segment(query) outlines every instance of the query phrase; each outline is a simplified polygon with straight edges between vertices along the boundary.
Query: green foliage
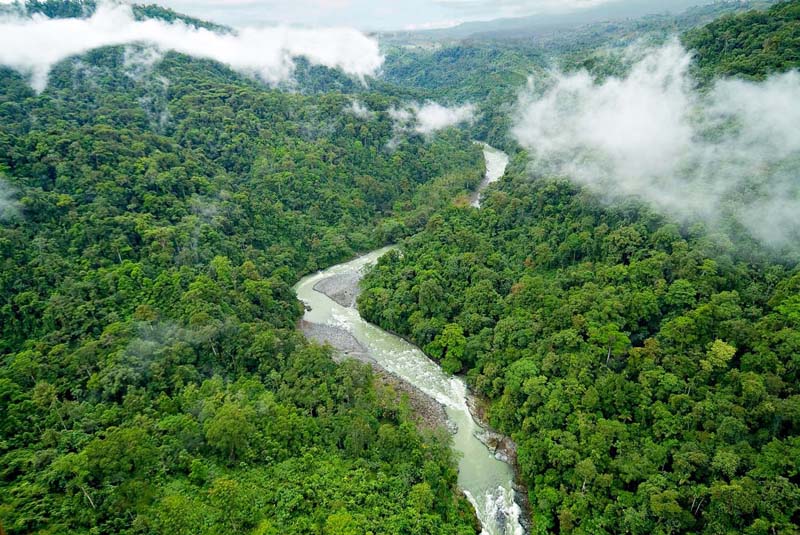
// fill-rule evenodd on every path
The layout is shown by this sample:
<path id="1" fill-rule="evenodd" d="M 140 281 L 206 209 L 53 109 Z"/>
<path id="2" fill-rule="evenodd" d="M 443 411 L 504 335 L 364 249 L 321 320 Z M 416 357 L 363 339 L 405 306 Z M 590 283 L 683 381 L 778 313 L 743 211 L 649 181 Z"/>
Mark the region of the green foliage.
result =
<path id="1" fill-rule="evenodd" d="M 426 348 L 427 353 L 433 356 L 441 361 L 443 369 L 448 373 L 453 374 L 461 371 L 462 365 L 462 361 L 466 348 L 466 339 L 463 334 L 463 329 L 458 323 L 452 323 L 445 326 L 442 331 Z"/>
<path id="2" fill-rule="evenodd" d="M 637 204 L 606 206 L 585 191 L 555 178 L 528 179 L 525 154 L 517 154 L 505 179 L 488 193 L 481 210 L 452 206 L 431 218 L 423 232 L 405 240 L 400 250 L 383 258 L 365 279 L 358 306 L 366 319 L 412 339 L 450 371 L 464 371 L 472 388 L 488 399 L 491 423 L 517 440 L 521 478 L 529 487 L 535 531 L 542 533 L 797 533 L 800 522 L 800 419 L 799 415 L 800 281 L 796 266 L 770 257 L 752 244 L 728 244 L 697 228 L 682 228 Z M 728 16 L 685 35 L 683 42 L 697 53 L 696 72 L 701 82 L 709 83 L 720 76 L 742 76 L 756 79 L 798 67 L 798 1 L 789 1 L 764 11 Z M 587 68 L 600 77 L 625 71 L 620 55 L 586 46 L 565 36 L 560 61 L 567 69 Z M 659 40 L 672 33 L 655 21 L 639 21 L 646 37 Z M 458 348 L 458 361 L 448 360 L 450 344 Z M 691 26 L 688 18 L 671 27 Z M 456 52 L 426 52 L 443 57 Z M 704 11 L 728 10 L 723 4 Z"/>
<path id="3" fill-rule="evenodd" d="M 25 0 L 24 5 L 24 10 L 29 14 L 42 14 L 51 18 L 78 18 L 87 16 L 94 12 L 96 8 L 96 0 Z"/>
<path id="4" fill-rule="evenodd" d="M 697 56 L 697 69 L 701 77 L 707 80 L 720 76 L 738 76 L 755 79 L 764 79 L 769 73 L 787 71 L 800 66 L 800 1 L 790 0 L 775 4 L 767 11 L 750 11 L 745 13 L 725 16 L 703 27 L 689 32 L 684 39 L 686 46 L 695 51 Z"/>
<path id="5" fill-rule="evenodd" d="M 328 350 L 307 344 L 295 330 L 303 310 L 290 287 L 302 275 L 420 229 L 433 211 L 474 187 L 483 175 L 480 150 L 458 131 L 445 132 L 428 142 L 412 135 L 391 151 L 386 146 L 394 134 L 387 111 L 398 100 L 372 92 L 361 96 L 376 114 L 364 120 L 346 112 L 353 100 L 339 93 L 312 97 L 269 90 L 216 64 L 171 54 L 153 70 L 124 70 L 124 49 L 104 48 L 56 66 L 45 93 L 35 96 L 16 73 L 0 71 L 0 166 L 19 215 L 0 224 L 0 521 L 9 534 L 34 533 L 340 533 L 345 528 L 357 533 L 475 533 L 468 503 L 456 490 L 455 464 L 447 437 L 418 431 L 397 408 L 397 396 L 374 385 L 370 368 L 351 363 L 335 365 Z M 436 472 L 436 507 L 422 509 L 424 484 Z"/>
<path id="6" fill-rule="evenodd" d="M 794 407 L 800 398 L 797 354 L 800 332 L 795 318 L 798 276 L 781 264 L 748 259 L 720 248 L 712 238 L 680 228 L 639 206 L 608 207 L 563 181 L 545 179 L 530 181 L 522 173 L 522 154 L 515 166 L 479 209 L 452 207 L 432 217 L 423 233 L 407 239 L 398 253 L 385 256 L 366 277 L 358 305 L 367 319 L 411 338 L 450 371 L 464 370 L 472 387 L 489 399 L 491 423 L 517 440 L 522 478 L 529 487 L 535 523 L 545 531 L 584 533 L 680 533 L 759 532 L 767 525 L 777 533 L 797 532 L 800 420 Z M 788 462 L 776 462 L 774 451 L 783 451 Z M 458 359 L 449 359 L 452 346 Z"/>
<path id="7" fill-rule="evenodd" d="M 228 27 L 187 16 L 155 4 L 135 4 L 131 7 L 136 20 L 144 20 L 149 19 L 160 20 L 171 23 L 174 22 L 181 22 L 189 26 L 200 28 L 222 33 L 226 33 L 232 31 Z"/>
<path id="8" fill-rule="evenodd" d="M 388 48 L 381 89 L 385 91 L 397 91 L 396 87 L 403 88 L 411 97 L 419 100 L 432 99 L 443 102 L 471 102 L 477 106 L 476 123 L 472 128 L 474 137 L 487 140 L 499 147 L 512 147 L 513 143 L 508 134 L 511 124 L 508 103 L 512 102 L 531 74 L 541 72 L 546 61 L 544 51 L 526 45 L 488 42 L 460 42 L 443 46 L 423 47 L 410 47 L 400 46 Z"/>
<path id="9" fill-rule="evenodd" d="M 83 18 L 91 16 L 97 10 L 97 0 L 26 0 L 22 2 L 15 0 L 9 10 L 24 15 L 42 14 L 50 18 Z M 169 22 L 180 22 L 196 28 L 202 28 L 218 32 L 231 32 L 230 28 L 184 15 L 155 4 L 133 4 L 131 8 L 136 19 L 141 20 L 151 19 Z"/>
<path id="10" fill-rule="evenodd" d="M 580 31 L 537 48 L 519 43 L 462 43 L 436 50 L 390 49 L 386 80 L 370 90 L 333 71 L 298 62 L 298 94 L 269 90 L 214 63 L 169 53 L 156 67 L 126 69 L 122 47 L 102 48 L 56 66 L 45 93 L 36 96 L 18 74 L 0 70 L 0 179 L 10 186 L 15 216 L 0 223 L 0 524 L 8 533 L 255 534 L 335 533 L 464 534 L 477 532 L 470 506 L 456 489 L 457 473 L 447 434 L 417 430 L 391 390 L 375 385 L 370 368 L 354 363 L 334 364 L 328 349 L 307 344 L 294 329 L 303 312 L 290 287 L 301 275 L 413 234 L 368 275 L 359 305 L 365 317 L 414 340 L 451 373 L 465 372 L 472 387 L 490 400 L 490 421 L 518 441 L 520 474 L 530 489 L 535 531 L 545 533 L 797 533 L 800 460 L 800 278 L 794 267 L 767 261 L 756 251 L 734 251 L 695 229 L 681 228 L 638 206 L 609 207 L 561 180 L 524 178 L 525 155 L 517 154 L 509 177 L 490 192 L 481 211 L 451 201 L 481 181 L 481 154 L 464 133 L 449 130 L 428 141 L 414 135 L 387 149 L 395 134 L 388 111 L 404 98 L 478 101 L 482 117 L 472 133 L 511 148 L 507 102 L 550 53 L 562 54 L 560 64 L 609 75 L 625 65 L 596 50 L 598 44 L 645 35 L 657 40 L 727 6 L 713 6 L 685 20 L 635 22 Z M 727 17 L 684 38 L 698 54 L 698 73 L 708 81 L 719 75 L 763 76 L 797 66 L 797 1 L 760 13 Z M 27 11 L 62 17 L 87 16 L 95 2 L 27 2 Z M 156 6 L 134 6 L 135 15 L 227 31 Z M 353 97 L 357 95 L 376 114 L 362 119 L 347 112 Z"/>

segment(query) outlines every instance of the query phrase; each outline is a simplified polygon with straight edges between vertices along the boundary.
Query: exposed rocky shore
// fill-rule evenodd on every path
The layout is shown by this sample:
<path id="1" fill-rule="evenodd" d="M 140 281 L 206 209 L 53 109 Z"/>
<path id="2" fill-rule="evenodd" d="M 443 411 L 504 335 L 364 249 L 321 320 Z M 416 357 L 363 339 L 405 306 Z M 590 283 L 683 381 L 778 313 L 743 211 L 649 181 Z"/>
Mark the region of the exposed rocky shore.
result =
<path id="1" fill-rule="evenodd" d="M 527 534 L 531 532 L 532 522 L 531 508 L 527 488 L 519 483 L 520 479 L 516 443 L 509 437 L 496 432 L 489 427 L 486 401 L 469 392 L 467 396 L 467 405 L 475 421 L 480 427 L 480 431 L 475 433 L 476 437 L 499 459 L 507 463 L 513 468 L 515 475 L 514 482 L 515 500 L 520 507 L 523 513 L 520 520 Z"/>
<path id="2" fill-rule="evenodd" d="M 407 396 L 414 418 L 421 427 L 428 429 L 447 428 L 452 432 L 451 423 L 448 419 L 443 405 L 427 395 L 414 385 L 380 367 L 361 344 L 347 331 L 336 326 L 322 325 L 301 321 L 299 327 L 307 338 L 321 344 L 329 344 L 334 350 L 334 359 L 339 362 L 346 359 L 354 359 L 371 365 L 375 376 L 379 384 L 392 387 L 399 396 Z M 315 285 L 314 290 L 319 291 Z"/>
<path id="3" fill-rule="evenodd" d="M 431 430 L 444 428 L 453 433 L 452 424 L 448 418 L 443 405 L 427 395 L 415 386 L 378 366 L 373 364 L 373 369 L 378 381 L 385 386 L 390 386 L 401 396 L 407 396 L 414 419 L 420 427 Z"/>
<path id="4" fill-rule="evenodd" d="M 318 282 L 313 288 L 314 290 L 324 294 L 338 304 L 344 307 L 350 308 L 354 307 L 359 291 L 359 282 L 361 278 L 361 274 L 355 273 L 348 273 L 344 274 L 339 274 L 328 277 Z"/>
<path id="5" fill-rule="evenodd" d="M 380 367 L 363 346 L 348 331 L 334 326 L 313 324 L 302 320 L 300 326 L 306 337 L 319 343 L 332 345 L 337 361 L 352 358 L 370 364 L 378 381 L 384 385 L 389 385 L 401 395 L 406 394 L 419 426 L 430 429 L 445 427 L 454 433 L 453 424 L 447 416 L 444 406 L 427 395 L 414 385 Z M 517 446 L 511 438 L 494 431 L 489 427 L 485 401 L 470 393 L 467 397 L 467 406 L 481 429 L 475 436 L 499 459 L 509 464 L 515 470 L 515 498 L 523 513 L 522 522 L 526 532 L 530 532 L 531 518 L 527 490 L 519 485 L 517 457 Z M 313 289 L 325 295 L 340 305 L 350 308 L 354 307 L 360 289 L 359 284 L 362 274 L 342 274 L 332 276 L 321 281 L 314 285 Z"/>
<path id="6" fill-rule="evenodd" d="M 358 360 L 373 365 L 375 364 L 375 360 L 369 356 L 368 351 L 349 332 L 336 326 L 316 324 L 301 320 L 299 324 L 300 329 L 307 339 L 311 340 L 320 344 L 329 344 L 334 350 L 334 359 L 338 362 L 349 358 Z"/>

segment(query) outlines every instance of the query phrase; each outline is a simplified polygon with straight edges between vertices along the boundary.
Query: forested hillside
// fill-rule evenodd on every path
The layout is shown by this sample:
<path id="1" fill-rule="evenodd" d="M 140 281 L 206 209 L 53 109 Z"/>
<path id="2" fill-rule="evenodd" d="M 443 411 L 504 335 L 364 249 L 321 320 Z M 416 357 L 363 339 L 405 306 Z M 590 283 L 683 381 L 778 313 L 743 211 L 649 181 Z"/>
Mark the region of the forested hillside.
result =
<path id="1" fill-rule="evenodd" d="M 364 318 L 413 341 L 450 373 L 462 373 L 486 405 L 489 422 L 517 442 L 519 477 L 529 491 L 534 533 L 795 535 L 800 531 L 800 275 L 792 258 L 760 245 L 738 219 L 714 227 L 660 213 L 650 204 L 596 193 L 543 170 L 513 135 L 521 100 L 540 94 L 561 75 L 586 70 L 587 85 L 630 71 L 630 43 L 663 43 L 677 33 L 694 53 L 690 79 L 696 107 L 724 76 L 758 80 L 798 68 L 800 0 L 791 0 L 762 11 L 711 18 L 766 2 L 716 4 L 685 13 L 575 28 L 534 40 L 524 33 L 418 46 L 388 40 L 384 69 L 373 78 L 330 68 L 310 51 L 276 47 L 276 62 L 219 63 L 171 52 L 184 37 L 235 36 L 235 30 L 152 5 L 126 7 L 130 24 L 153 19 L 180 27 L 169 40 L 87 49 L 55 65 L 7 61 L 17 71 L 0 67 L 0 534 L 414 534 L 479 534 L 474 508 L 458 487 L 457 461 L 447 431 L 425 428 L 406 398 L 357 362 L 334 363 L 332 349 L 307 342 L 296 328 L 304 312 L 291 287 L 303 276 L 389 243 L 400 243 L 365 278 L 358 306 Z M 104 5 L 93 0 L 31 0 L 0 5 L 0 15 L 88 19 Z M 505 177 L 488 190 L 480 210 L 466 205 L 484 174 L 484 159 L 474 137 L 504 148 L 513 159 Z M 731 195 L 767 195 L 769 182 L 744 179 Z M 789 149 L 769 171 L 794 179 L 797 159 Z M 702 135 L 723 137 L 737 126 L 728 119 Z M 261 68 L 287 67 L 287 73 L 265 83 Z M 722 220 L 740 205 L 725 205 Z"/>
<path id="2" fill-rule="evenodd" d="M 373 384 L 371 369 L 355 363 L 333 364 L 329 350 L 307 344 L 295 329 L 303 310 L 290 288 L 301 275 L 416 231 L 436 209 L 481 180 L 483 158 L 465 135 L 453 130 L 428 140 L 409 134 L 387 150 L 395 132 L 387 110 L 396 100 L 364 90 L 361 105 L 373 113 L 357 115 L 352 98 L 335 93 L 312 97 L 273 90 L 214 63 L 172 54 L 153 67 L 144 48 L 112 46 L 58 64 L 45 91 L 37 96 L 18 73 L 0 72 L 0 384 L 0 518 L 6 533 L 276 534 L 299 533 L 476 533 L 474 511 L 455 487 L 456 473 L 447 435 L 420 431 L 398 393 Z"/>
<path id="3" fill-rule="evenodd" d="M 452 102 L 473 102 L 478 108 L 478 119 L 473 129 L 475 136 L 512 152 L 516 144 L 509 134 L 518 94 L 531 80 L 541 89 L 549 68 L 554 67 L 567 73 L 586 68 L 596 74 L 619 73 L 629 60 L 628 47 L 662 43 L 682 33 L 688 48 L 705 51 L 697 66 L 699 71 L 710 61 L 719 66 L 724 65 L 708 47 L 724 47 L 729 55 L 739 50 L 747 61 L 760 61 L 764 69 L 764 60 L 757 60 L 769 47 L 762 48 L 766 35 L 761 28 L 762 42 L 758 44 L 750 37 L 746 52 L 737 44 L 721 44 L 733 34 L 743 41 L 753 27 L 750 20 L 772 25 L 774 31 L 792 32 L 793 25 L 781 24 L 780 20 L 791 17 L 792 6 L 776 7 L 774 12 L 778 17 L 754 9 L 767 9 L 775 0 L 750 0 L 746 1 L 725 1 L 699 6 L 678 14 L 654 15 L 626 20 L 568 26 L 544 32 L 534 30 L 480 34 L 465 40 L 431 41 L 426 33 L 392 34 L 385 36 L 387 56 L 383 76 L 378 82 L 383 92 L 393 94 L 401 92 L 419 99 L 431 98 Z M 705 25 L 715 20 L 709 28 L 717 28 L 727 20 L 736 21 L 739 30 L 708 34 Z M 781 46 L 768 53 L 793 56 L 798 46 Z M 740 72 L 718 70 L 706 74 L 710 76 Z M 749 10 L 750 14 L 737 18 L 733 15 Z M 789 45 L 790 41 L 783 38 L 782 43 Z M 725 38 L 715 40 L 718 34 Z"/>
<path id="4" fill-rule="evenodd" d="M 800 5 L 796 2 L 781 2 L 765 11 L 752 11 L 745 14 L 724 16 L 704 27 L 689 32 L 685 39 L 686 45 L 698 53 L 697 69 L 706 78 L 735 75 L 749 78 L 762 79 L 771 72 L 784 71 L 795 68 L 800 64 Z"/>
<path id="5" fill-rule="evenodd" d="M 697 225 L 677 222 L 635 202 L 611 204 L 563 179 L 531 174 L 526 153 L 519 151 L 505 179 L 489 193 L 481 209 L 453 206 L 433 216 L 422 233 L 404 241 L 399 251 L 386 255 L 366 278 L 358 306 L 365 318 L 413 340 L 449 372 L 466 374 L 473 389 L 487 399 L 491 424 L 514 437 L 519 447 L 519 469 L 529 489 L 535 533 L 699 533 L 796 534 L 800 525 L 800 276 L 795 265 L 752 247 L 752 242 L 731 243 Z M 769 12 L 728 17 L 684 37 L 695 48 L 700 76 L 744 74 L 756 78 L 799 67 L 795 37 L 799 1 L 778 4 Z"/>

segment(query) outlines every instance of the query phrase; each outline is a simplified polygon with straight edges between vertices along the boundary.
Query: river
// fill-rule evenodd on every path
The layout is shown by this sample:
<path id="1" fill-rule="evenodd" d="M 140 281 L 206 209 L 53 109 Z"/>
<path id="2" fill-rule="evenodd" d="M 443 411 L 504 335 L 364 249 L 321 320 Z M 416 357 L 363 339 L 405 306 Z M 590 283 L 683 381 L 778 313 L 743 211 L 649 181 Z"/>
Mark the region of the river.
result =
<path id="1" fill-rule="evenodd" d="M 307 323 L 330 327 L 333 331 L 346 332 L 364 349 L 369 359 L 385 370 L 403 379 L 443 405 L 449 419 L 457 430 L 453 437 L 453 447 L 460 453 L 458 483 L 473 505 L 486 535 L 521 535 L 525 532 L 520 522 L 521 510 L 514 498 L 513 482 L 514 474 L 511 467 L 492 453 L 478 437 L 482 430 L 473 417 L 467 405 L 467 389 L 463 379 L 446 374 L 416 346 L 363 320 L 355 307 L 341 305 L 316 289 L 323 281 L 344 280 L 350 285 L 356 284 L 365 269 L 393 247 L 387 247 L 302 279 L 295 287 L 298 297 L 308 306 L 304 318 Z M 503 175 L 508 161 L 507 155 L 486 145 L 484 151 L 487 167 L 486 178 L 472 200 L 477 203 L 482 189 Z M 330 340 L 333 346 L 337 347 L 337 340 Z"/>
<path id="2" fill-rule="evenodd" d="M 480 207 L 480 195 L 487 186 L 501 178 L 505 172 L 509 162 L 509 157 L 506 153 L 483 142 L 479 142 L 483 149 L 486 166 L 486 170 L 484 179 L 474 194 L 470 198 L 472 207 Z"/>

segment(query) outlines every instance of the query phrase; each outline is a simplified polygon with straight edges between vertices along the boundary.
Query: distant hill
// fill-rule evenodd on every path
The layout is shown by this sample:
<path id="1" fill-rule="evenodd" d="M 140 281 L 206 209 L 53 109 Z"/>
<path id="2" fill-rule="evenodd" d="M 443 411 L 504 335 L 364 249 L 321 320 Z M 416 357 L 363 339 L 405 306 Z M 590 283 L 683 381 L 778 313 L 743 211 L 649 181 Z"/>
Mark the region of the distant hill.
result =
<path id="1" fill-rule="evenodd" d="M 763 79 L 773 72 L 783 72 L 796 68 L 800 60 L 800 2 L 780 2 L 766 11 L 754 11 L 726 17 L 722 17 L 703 27 L 694 29 L 685 38 L 686 45 L 697 52 L 697 63 L 699 74 L 707 81 L 720 76 L 736 76 L 757 79 Z"/>
<path id="2" fill-rule="evenodd" d="M 452 28 L 409 32 L 395 32 L 383 34 L 385 38 L 399 40 L 407 39 L 412 42 L 439 41 L 448 41 L 481 38 L 503 39 L 529 37 L 550 36 L 566 29 L 572 29 L 594 24 L 619 22 L 634 19 L 639 19 L 654 15 L 671 16 L 684 12 L 691 13 L 694 9 L 709 10 L 713 12 L 750 9 L 773 4 L 776 0 L 765 0 L 761 2 L 750 2 L 743 0 L 712 2 L 700 0 L 676 0 L 666 5 L 663 0 L 625 0 L 620 2 L 589 8 L 569 13 L 536 15 L 518 18 L 509 18 L 465 23 Z"/>
<path id="3" fill-rule="evenodd" d="M 19 1 L 4 5 L 0 5 L 0 16 L 30 16 L 36 14 L 42 14 L 51 18 L 81 18 L 91 16 L 97 8 L 97 2 L 93 0 L 28 0 L 23 2 Z M 211 22 L 198 19 L 178 13 L 170 9 L 154 4 L 133 4 L 132 9 L 135 17 L 139 20 L 156 19 L 168 22 L 180 21 L 187 25 L 219 32 L 231 32 L 231 28 Z"/>

